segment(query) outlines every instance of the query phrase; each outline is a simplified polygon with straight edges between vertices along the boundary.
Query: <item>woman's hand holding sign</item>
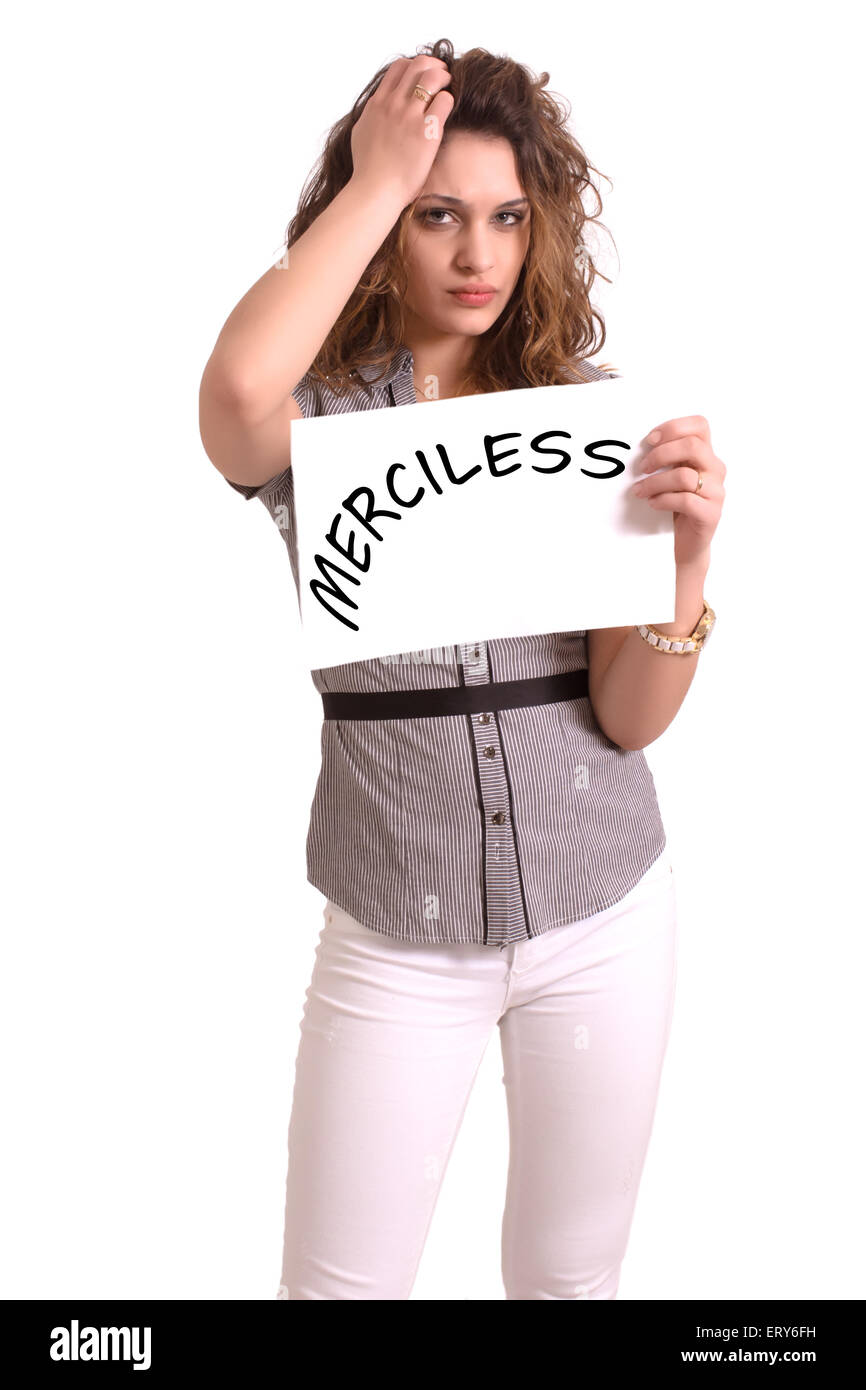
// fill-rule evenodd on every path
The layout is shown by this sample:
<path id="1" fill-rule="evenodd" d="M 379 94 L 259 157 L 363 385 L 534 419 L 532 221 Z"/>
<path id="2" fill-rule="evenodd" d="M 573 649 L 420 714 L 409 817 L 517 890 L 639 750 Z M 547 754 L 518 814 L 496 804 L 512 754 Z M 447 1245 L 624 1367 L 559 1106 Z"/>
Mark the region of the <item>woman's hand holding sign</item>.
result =
<path id="1" fill-rule="evenodd" d="M 633 493 L 646 499 L 651 507 L 674 511 L 675 558 L 678 570 L 706 569 L 709 563 L 710 544 L 720 519 L 725 493 L 723 482 L 727 471 L 724 463 L 714 454 L 707 420 L 702 415 L 669 420 L 647 435 L 644 443 L 649 446 L 642 467 L 642 472 L 653 474 L 640 480 L 632 488 Z"/>
<path id="2" fill-rule="evenodd" d="M 673 638 L 687 637 L 698 623 L 704 608 L 703 590 L 710 559 L 710 544 L 720 519 L 725 493 L 726 466 L 713 451 L 708 422 L 702 415 L 666 420 L 641 441 L 646 452 L 639 467 L 644 474 L 630 490 L 656 510 L 671 510 L 674 515 L 676 582 L 676 614 L 672 622 L 653 625 L 656 631 Z M 588 634 L 591 703 L 596 719 L 608 737 L 626 749 L 642 749 L 661 735 L 675 716 L 687 692 L 700 658 L 695 654 L 661 659 L 634 626 L 591 630 Z"/>

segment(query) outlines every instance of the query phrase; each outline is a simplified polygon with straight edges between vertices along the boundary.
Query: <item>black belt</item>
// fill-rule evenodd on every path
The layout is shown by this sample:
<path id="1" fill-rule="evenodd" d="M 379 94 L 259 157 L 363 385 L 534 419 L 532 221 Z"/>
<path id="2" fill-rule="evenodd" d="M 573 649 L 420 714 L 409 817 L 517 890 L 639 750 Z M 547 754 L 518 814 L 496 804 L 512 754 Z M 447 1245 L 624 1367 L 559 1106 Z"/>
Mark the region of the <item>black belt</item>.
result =
<path id="1" fill-rule="evenodd" d="M 535 678 L 431 689 L 370 692 L 323 692 L 324 719 L 369 720 L 456 715 L 535 705 L 588 696 L 588 670 L 584 669 Z"/>

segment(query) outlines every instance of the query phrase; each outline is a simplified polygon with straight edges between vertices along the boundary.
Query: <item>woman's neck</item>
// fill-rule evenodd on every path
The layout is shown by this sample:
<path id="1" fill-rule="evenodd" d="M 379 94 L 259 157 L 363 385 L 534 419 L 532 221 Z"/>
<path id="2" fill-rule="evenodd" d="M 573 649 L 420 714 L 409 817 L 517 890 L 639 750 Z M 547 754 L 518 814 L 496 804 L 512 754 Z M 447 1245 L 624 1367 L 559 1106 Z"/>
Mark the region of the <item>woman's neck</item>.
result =
<path id="1" fill-rule="evenodd" d="M 452 398 L 459 395 L 469 376 L 476 345 L 474 338 L 464 335 L 446 335 L 429 331 L 425 332 L 422 327 L 406 335 L 403 343 L 412 352 L 415 387 L 419 401 Z"/>

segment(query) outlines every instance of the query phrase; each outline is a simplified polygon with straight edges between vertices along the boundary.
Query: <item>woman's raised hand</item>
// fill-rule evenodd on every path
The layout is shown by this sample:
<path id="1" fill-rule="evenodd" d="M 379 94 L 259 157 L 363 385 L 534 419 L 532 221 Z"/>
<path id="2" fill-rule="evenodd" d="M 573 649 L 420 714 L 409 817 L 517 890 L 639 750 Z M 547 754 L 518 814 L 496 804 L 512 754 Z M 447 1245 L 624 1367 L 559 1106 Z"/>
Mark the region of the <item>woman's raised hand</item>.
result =
<path id="1" fill-rule="evenodd" d="M 428 55 L 419 55 L 410 59 L 400 58 L 389 66 L 376 90 L 369 98 L 351 133 L 353 179 L 369 187 L 392 187 L 404 194 L 403 207 L 415 199 L 422 190 L 441 142 L 445 121 L 453 108 L 454 98 L 444 89 L 451 79 L 445 61 Z M 417 84 L 431 94 L 432 100 L 421 100 L 413 91 Z"/>

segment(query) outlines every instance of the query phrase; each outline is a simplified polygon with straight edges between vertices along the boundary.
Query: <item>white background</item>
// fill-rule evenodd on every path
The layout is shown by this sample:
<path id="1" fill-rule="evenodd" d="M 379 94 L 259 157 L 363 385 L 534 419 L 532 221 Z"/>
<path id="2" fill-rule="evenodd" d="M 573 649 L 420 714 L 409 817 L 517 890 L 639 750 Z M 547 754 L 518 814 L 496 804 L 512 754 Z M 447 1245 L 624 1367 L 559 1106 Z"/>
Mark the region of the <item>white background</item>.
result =
<path id="1" fill-rule="evenodd" d="M 712 425 L 715 448 L 728 466 L 727 498 L 706 589 L 719 623 L 676 722 L 648 751 L 676 868 L 680 914 L 679 993 L 656 1119 L 620 1287 L 620 1299 L 863 1298 L 863 1180 L 861 575 L 854 569 L 862 515 L 862 248 L 858 6 L 767 3 L 489 6 L 470 0 L 429 7 L 402 2 L 375 8 L 272 4 L 44 5 L 6 15 L 3 303 L 3 679 L 2 1250 L 0 1297 L 275 1298 L 279 1278 L 288 1123 L 295 1052 L 324 900 L 305 880 L 304 839 L 318 764 L 321 705 L 298 655 L 298 610 L 285 547 L 265 508 L 236 494 L 209 463 L 198 438 L 198 381 L 229 310 L 274 259 L 324 136 L 380 65 L 441 36 L 516 56 L 571 101 L 573 131 L 615 188 L 603 187 L 612 286 L 596 283 L 610 335 L 599 356 L 635 377 L 664 363 Z M 413 1299 L 502 1299 L 498 1237 L 508 1157 L 498 1038 L 492 1037 L 444 1182 Z"/>

